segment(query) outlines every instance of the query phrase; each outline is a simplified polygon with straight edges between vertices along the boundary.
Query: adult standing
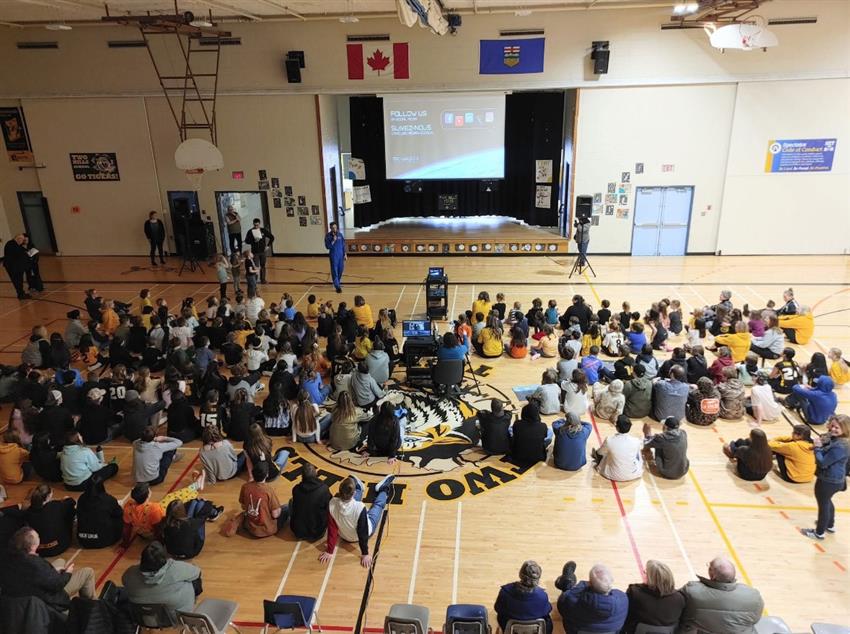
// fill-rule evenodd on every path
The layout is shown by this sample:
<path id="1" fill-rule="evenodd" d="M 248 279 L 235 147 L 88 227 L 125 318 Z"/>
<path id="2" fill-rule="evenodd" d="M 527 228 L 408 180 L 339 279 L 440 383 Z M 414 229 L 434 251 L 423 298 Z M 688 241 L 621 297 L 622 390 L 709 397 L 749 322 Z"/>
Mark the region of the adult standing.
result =
<path id="1" fill-rule="evenodd" d="M 242 239 L 241 235 L 242 231 L 241 222 L 241 218 L 232 205 L 228 205 L 225 217 L 225 221 L 227 228 L 228 237 L 230 249 L 232 253 L 241 253 L 242 247 Z"/>
<path id="2" fill-rule="evenodd" d="M 275 238 L 266 228 L 262 227 L 260 219 L 254 218 L 252 229 L 247 232 L 245 238 L 245 244 L 250 245 L 254 260 L 259 269 L 260 277 L 260 283 L 266 284 L 266 251 L 271 248 Z"/>
<path id="3" fill-rule="evenodd" d="M 835 533 L 835 511 L 832 498 L 837 492 L 846 490 L 846 482 L 848 459 L 848 439 L 850 439 L 850 415 L 836 415 L 830 418 L 827 429 L 829 434 L 825 438 L 817 436 L 813 437 L 815 458 L 817 466 L 817 477 L 814 489 L 818 510 L 816 529 L 801 529 L 802 534 L 813 539 L 823 540 L 826 532 Z"/>
<path id="4" fill-rule="evenodd" d="M 23 283 L 25 274 L 30 270 L 31 264 L 30 258 L 24 245 L 25 239 L 24 234 L 17 234 L 13 240 L 7 241 L 4 247 L 4 252 L 3 265 L 6 270 L 15 289 L 18 300 L 30 299 L 32 296 L 24 292 Z"/>
<path id="5" fill-rule="evenodd" d="M 152 266 L 157 266 L 155 256 L 158 251 L 160 263 L 165 264 L 163 246 L 165 239 L 165 228 L 163 223 L 159 219 L 157 211 L 150 211 L 148 220 L 144 224 L 144 231 L 150 245 L 150 258 Z"/>
<path id="6" fill-rule="evenodd" d="M 30 264 L 26 272 L 26 277 L 29 291 L 44 292 L 44 287 L 40 274 L 39 263 L 39 253 L 32 243 L 30 236 L 26 233 L 23 234 L 24 241 L 22 245 L 27 252 Z"/>
<path id="7" fill-rule="evenodd" d="M 345 260 L 347 260 L 347 256 L 344 237 L 339 231 L 338 225 L 335 221 L 330 224 L 330 230 L 325 237 L 325 247 L 329 252 L 331 275 L 333 283 L 337 293 L 341 293 L 341 280 L 343 273 Z"/>

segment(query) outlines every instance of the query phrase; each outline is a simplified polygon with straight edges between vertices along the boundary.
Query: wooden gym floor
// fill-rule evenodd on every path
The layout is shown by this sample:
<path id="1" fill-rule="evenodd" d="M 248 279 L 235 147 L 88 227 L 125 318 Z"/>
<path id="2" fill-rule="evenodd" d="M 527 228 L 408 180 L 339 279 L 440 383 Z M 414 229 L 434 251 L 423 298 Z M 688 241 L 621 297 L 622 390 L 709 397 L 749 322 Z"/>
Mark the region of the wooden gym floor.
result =
<path id="1" fill-rule="evenodd" d="M 318 596 L 320 620 L 326 630 L 380 629 L 391 603 L 412 602 L 430 607 L 433 629 L 441 628 L 446 606 L 453 602 L 480 603 L 491 608 L 500 584 L 512 581 L 523 559 L 536 559 L 544 569 L 543 584 L 555 602 L 554 580 L 566 559 L 576 559 L 582 577 L 596 561 L 612 567 L 617 588 L 640 580 L 645 560 L 655 557 L 670 564 L 679 585 L 705 572 L 708 560 L 724 552 L 737 563 L 739 579 L 760 589 L 769 613 L 784 618 L 795 631 L 807 631 L 811 621 L 850 622 L 847 568 L 850 563 L 850 493 L 836 495 L 838 533 L 819 543 L 800 536 L 796 528 L 813 525 L 816 509 L 811 485 L 789 485 L 773 474 L 757 484 L 736 479 L 720 450 L 722 443 L 748 434 L 746 420 L 719 421 L 708 429 L 686 425 L 690 441 L 691 472 L 680 481 L 666 481 L 646 472 L 640 481 L 613 484 L 586 468 L 574 474 L 541 464 L 521 475 L 498 459 L 467 456 L 426 465 L 396 464 L 398 503 L 392 504 L 379 541 L 374 536 L 369 544 L 377 556 L 371 588 L 354 544 L 344 545 L 327 567 L 316 561 L 325 541 L 300 543 L 287 531 L 267 540 L 219 536 L 220 524 L 208 525 L 206 547 L 195 562 L 204 569 L 204 596 L 232 598 L 240 603 L 237 620 L 254 632 L 262 619 L 262 600 L 282 593 Z M 395 307 L 401 320 L 425 312 L 421 281 L 429 265 L 445 265 L 450 282 L 449 304 L 452 316 L 467 309 L 479 291 L 504 292 L 509 303 L 519 299 L 527 309 L 533 297 L 555 298 L 563 311 L 573 293 L 582 293 L 595 308 L 604 297 L 616 308 L 626 299 L 640 312 L 661 297 L 680 298 L 684 310 L 714 302 L 723 287 L 732 290 L 734 305 L 762 306 L 791 284 L 801 302 L 812 306 L 816 317 L 815 339 L 798 349 L 799 361 L 835 345 L 850 353 L 850 257 L 717 257 L 657 258 L 591 257 L 598 278 L 568 277 L 570 257 L 404 257 L 352 257 L 347 264 L 342 295 L 333 294 L 324 257 L 273 258 L 269 267 L 270 283 L 261 290 L 268 303 L 288 290 L 303 308 L 309 293 L 338 302 L 362 293 L 373 308 Z M 0 287 L 0 363 L 17 363 L 32 324 L 63 332 L 65 312 L 82 304 L 84 289 L 96 285 L 103 296 L 129 301 L 144 287 L 173 306 L 190 294 L 200 304 L 217 289 L 212 269 L 177 276 L 178 261 L 153 271 L 142 258 L 64 258 L 45 258 L 42 267 L 48 289 L 38 300 L 19 302 L 13 298 L 11 285 Z M 511 386 L 536 383 L 549 362 L 505 359 L 483 361 L 491 370 L 479 378 L 484 395 L 506 394 L 515 401 Z M 354 469 L 369 483 L 394 469 L 381 460 L 363 464 L 338 461 L 322 449 L 298 445 L 285 475 L 296 477 L 300 459 L 314 462 L 332 482 Z M 128 550 L 69 550 L 64 556 L 95 570 L 99 581 L 118 580 L 127 566 L 137 562 L 143 543 L 138 539 Z M 131 450 L 123 441 L 106 447 L 107 457 L 116 456 L 122 470 L 107 486 L 120 501 L 130 493 Z M 198 459 L 196 443 L 188 447 L 156 494 L 187 484 Z M 209 486 L 203 496 L 234 511 L 241 479 Z M 595 421 L 589 449 L 613 431 L 611 424 Z M 790 433 L 789 425 L 784 420 L 764 425 L 770 437 Z M 288 499 L 292 483 L 286 476 L 274 484 L 281 500 Z M 850 414 L 850 388 L 839 390 L 839 411 Z M 11 501 L 21 501 L 28 486 L 9 486 Z M 635 420 L 632 433 L 639 434 L 642 421 Z"/>

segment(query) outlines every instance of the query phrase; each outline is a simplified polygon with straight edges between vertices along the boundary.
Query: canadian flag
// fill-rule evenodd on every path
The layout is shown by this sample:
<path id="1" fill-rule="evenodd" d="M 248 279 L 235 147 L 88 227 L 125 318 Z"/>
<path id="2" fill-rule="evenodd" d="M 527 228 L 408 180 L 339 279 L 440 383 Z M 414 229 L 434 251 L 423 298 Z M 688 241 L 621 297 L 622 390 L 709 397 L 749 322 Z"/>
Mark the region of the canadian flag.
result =
<path id="1" fill-rule="evenodd" d="M 409 79 L 409 66 L 408 43 L 388 43 L 368 44 L 364 49 L 364 44 L 347 44 L 347 54 L 348 80 L 364 80 L 368 71 L 368 77 L 391 77 L 395 79 Z"/>

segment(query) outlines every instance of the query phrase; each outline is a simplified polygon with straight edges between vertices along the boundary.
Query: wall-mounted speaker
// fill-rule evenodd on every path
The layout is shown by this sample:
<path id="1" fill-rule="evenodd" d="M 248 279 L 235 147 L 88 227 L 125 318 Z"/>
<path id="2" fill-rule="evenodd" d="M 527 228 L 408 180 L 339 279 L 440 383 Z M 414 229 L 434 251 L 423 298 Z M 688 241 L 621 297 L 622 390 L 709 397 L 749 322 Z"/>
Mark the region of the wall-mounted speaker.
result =
<path id="1" fill-rule="evenodd" d="M 289 51 L 285 60 L 285 65 L 288 83 L 301 83 L 301 69 L 305 67 L 305 59 L 303 51 Z"/>
<path id="2" fill-rule="evenodd" d="M 591 59 L 593 60 L 593 70 L 594 74 L 607 74 L 610 58 L 609 41 L 592 41 Z"/>

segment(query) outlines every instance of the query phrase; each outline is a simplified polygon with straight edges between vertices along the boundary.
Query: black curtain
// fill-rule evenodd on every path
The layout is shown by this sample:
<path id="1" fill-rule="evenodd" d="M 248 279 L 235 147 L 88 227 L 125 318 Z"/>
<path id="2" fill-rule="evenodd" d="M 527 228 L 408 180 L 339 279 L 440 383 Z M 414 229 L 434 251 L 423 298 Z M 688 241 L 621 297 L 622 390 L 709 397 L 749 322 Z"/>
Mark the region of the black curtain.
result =
<path id="1" fill-rule="evenodd" d="M 378 97 L 350 97 L 351 142 L 352 156 L 364 160 L 367 178 L 354 185 L 370 185 L 371 203 L 355 204 L 355 226 L 363 227 L 396 217 L 426 216 L 447 216 L 464 217 L 484 215 L 501 215 L 516 218 L 536 226 L 555 226 L 558 220 L 560 160 L 563 141 L 564 92 L 525 92 L 506 95 L 505 134 L 505 178 L 501 180 L 433 180 L 409 181 L 386 179 L 382 99 Z M 551 159 L 554 166 L 549 209 L 535 208 L 535 160 Z M 457 195 L 457 209 L 450 211 L 440 210 L 440 195 Z"/>

